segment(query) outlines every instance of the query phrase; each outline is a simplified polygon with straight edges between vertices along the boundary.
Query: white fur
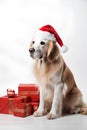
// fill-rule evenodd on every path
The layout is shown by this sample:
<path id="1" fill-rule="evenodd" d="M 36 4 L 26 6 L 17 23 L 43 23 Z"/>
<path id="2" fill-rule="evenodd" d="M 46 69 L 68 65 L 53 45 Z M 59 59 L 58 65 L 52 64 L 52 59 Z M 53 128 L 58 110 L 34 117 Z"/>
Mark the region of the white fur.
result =
<path id="1" fill-rule="evenodd" d="M 68 51 L 68 47 L 65 45 L 63 45 L 61 49 L 61 52 L 64 53 Z"/>
<path id="2" fill-rule="evenodd" d="M 43 89 L 45 88 L 41 87 L 40 88 L 40 101 L 38 111 L 39 115 L 43 115 L 44 109 L 44 90 Z"/>
<path id="3" fill-rule="evenodd" d="M 64 97 L 65 96 L 68 88 L 67 87 L 67 86 L 64 82 L 63 93 Z"/>
<path id="4" fill-rule="evenodd" d="M 55 85 L 54 94 L 54 96 L 52 106 L 50 113 L 51 113 L 56 116 L 58 117 L 61 116 L 62 112 L 62 99 L 61 101 L 62 97 L 62 93 L 63 83 L 59 83 L 56 87 Z M 58 111 L 58 115 L 57 116 L 57 111 Z M 61 107 L 58 107 L 59 106 Z M 58 109 L 58 110 L 57 110 L 57 109 Z"/>
<path id="5" fill-rule="evenodd" d="M 56 41 L 56 39 L 53 33 L 52 35 L 50 32 L 38 30 L 37 32 L 36 30 L 36 35 L 34 36 L 37 36 L 43 40 L 43 39 Z"/>

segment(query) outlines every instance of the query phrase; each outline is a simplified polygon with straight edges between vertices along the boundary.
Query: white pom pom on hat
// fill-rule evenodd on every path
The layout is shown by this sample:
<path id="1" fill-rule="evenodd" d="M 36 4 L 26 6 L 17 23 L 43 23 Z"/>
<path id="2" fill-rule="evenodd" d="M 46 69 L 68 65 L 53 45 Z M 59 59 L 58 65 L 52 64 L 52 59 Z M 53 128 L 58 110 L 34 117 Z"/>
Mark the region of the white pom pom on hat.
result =
<path id="1" fill-rule="evenodd" d="M 46 26 L 42 26 L 41 29 L 40 27 L 36 34 L 37 35 L 41 37 L 43 39 L 52 40 L 57 42 L 61 48 L 61 52 L 63 53 L 67 52 L 68 48 L 67 46 L 63 44 L 63 42 L 58 34 L 54 28 L 50 25 L 44 25 Z"/>

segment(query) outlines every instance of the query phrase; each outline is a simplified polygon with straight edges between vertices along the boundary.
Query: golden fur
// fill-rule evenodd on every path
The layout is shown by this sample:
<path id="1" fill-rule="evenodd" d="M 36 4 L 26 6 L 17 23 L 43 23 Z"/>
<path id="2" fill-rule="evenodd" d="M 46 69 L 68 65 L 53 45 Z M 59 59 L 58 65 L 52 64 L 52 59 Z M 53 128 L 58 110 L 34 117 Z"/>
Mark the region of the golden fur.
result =
<path id="1" fill-rule="evenodd" d="M 40 84 L 40 87 L 42 87 L 42 91 L 44 91 L 43 95 L 44 105 L 44 109 L 41 113 L 41 109 L 36 111 L 34 114 L 36 116 L 41 116 L 45 114 L 47 114 L 47 118 L 49 119 L 53 119 L 63 115 L 65 114 L 80 113 L 87 114 L 87 110 L 85 107 L 83 111 L 83 107 L 85 106 L 82 98 L 82 94 L 78 87 L 77 87 L 76 83 L 74 79 L 74 77 L 71 71 L 66 64 L 63 59 L 60 53 L 58 46 L 52 41 L 50 41 L 46 46 L 44 53 L 46 53 L 42 59 L 35 58 L 35 62 L 33 68 L 34 66 L 34 73 L 37 79 Z M 59 102 L 56 107 L 56 111 L 57 112 L 53 113 L 55 108 L 53 106 L 54 94 L 55 87 L 54 89 L 53 85 L 57 84 L 61 84 L 60 83 L 63 85 L 59 91 L 60 91 L 59 95 L 61 96 L 59 97 L 58 98 L 58 102 Z M 30 48 L 34 48 L 34 46 L 31 42 L 30 47 Z M 42 102 L 42 98 L 41 101 L 39 102 Z M 52 106 L 53 108 L 52 110 Z"/>

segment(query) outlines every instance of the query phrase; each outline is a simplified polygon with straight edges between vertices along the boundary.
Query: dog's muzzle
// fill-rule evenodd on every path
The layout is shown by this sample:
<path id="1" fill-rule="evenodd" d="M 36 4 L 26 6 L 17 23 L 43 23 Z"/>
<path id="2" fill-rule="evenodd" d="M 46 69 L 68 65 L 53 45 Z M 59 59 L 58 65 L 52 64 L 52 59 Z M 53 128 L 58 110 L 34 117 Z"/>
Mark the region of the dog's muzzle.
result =
<path id="1" fill-rule="evenodd" d="M 31 57 L 34 58 L 34 54 L 35 50 L 34 48 L 30 48 L 29 51 Z"/>
<path id="2" fill-rule="evenodd" d="M 29 51 L 31 57 L 34 58 L 42 59 L 43 56 L 42 55 L 40 50 L 37 50 L 37 52 L 34 48 L 30 48 Z"/>

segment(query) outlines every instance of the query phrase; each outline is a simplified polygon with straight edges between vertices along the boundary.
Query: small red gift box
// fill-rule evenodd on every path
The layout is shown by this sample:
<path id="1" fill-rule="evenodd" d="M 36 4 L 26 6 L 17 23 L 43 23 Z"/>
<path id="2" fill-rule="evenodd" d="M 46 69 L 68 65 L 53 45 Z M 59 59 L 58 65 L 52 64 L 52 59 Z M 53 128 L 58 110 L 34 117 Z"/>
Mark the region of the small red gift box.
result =
<path id="1" fill-rule="evenodd" d="M 22 117 L 26 117 L 30 115 L 32 115 L 32 106 L 28 103 L 15 103 L 14 108 L 14 116 Z"/>
<path id="2" fill-rule="evenodd" d="M 0 97 L 0 113 L 5 114 L 13 114 L 14 106 L 14 101 L 17 97 L 17 95 L 15 95 L 15 98 L 8 98 L 8 96 L 6 96 Z"/>
<path id="3" fill-rule="evenodd" d="M 33 101 L 39 101 L 39 89 L 37 85 L 33 84 L 19 84 L 18 89 L 18 95 L 21 96 L 29 96 L 32 102 Z"/>
<path id="4" fill-rule="evenodd" d="M 7 96 L 0 97 L 0 113 L 7 114 L 13 114 L 14 108 L 14 104 L 17 103 L 28 103 L 30 100 L 31 99 L 27 96 L 21 96 L 15 95 L 15 97 L 14 98 L 10 98 Z"/>

